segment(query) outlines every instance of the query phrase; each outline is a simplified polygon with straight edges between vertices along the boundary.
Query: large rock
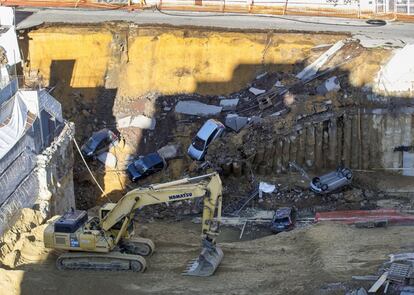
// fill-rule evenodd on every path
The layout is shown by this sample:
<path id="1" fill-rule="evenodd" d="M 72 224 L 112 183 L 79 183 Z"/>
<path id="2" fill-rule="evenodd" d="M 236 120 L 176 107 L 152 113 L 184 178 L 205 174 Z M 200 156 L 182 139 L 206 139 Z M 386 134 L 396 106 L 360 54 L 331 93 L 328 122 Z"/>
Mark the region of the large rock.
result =
<path id="1" fill-rule="evenodd" d="M 239 116 L 236 114 L 228 114 L 225 120 L 225 125 L 233 130 L 237 132 L 243 128 L 248 122 L 248 118 Z"/>
<path id="2" fill-rule="evenodd" d="M 239 100 L 240 99 L 222 99 L 220 102 L 220 106 L 222 106 L 224 111 L 229 110 L 236 110 Z"/>
<path id="3" fill-rule="evenodd" d="M 142 129 L 147 129 L 154 130 L 156 125 L 156 121 L 155 118 L 149 118 L 143 115 L 140 115 L 136 116 L 128 116 L 117 120 L 117 127 L 121 129 L 124 128 L 130 127 L 134 127 Z"/>
<path id="4" fill-rule="evenodd" d="M 158 150 L 157 153 L 166 160 L 171 159 L 178 157 L 179 153 L 179 145 L 175 144 L 171 144 L 163 147 Z"/>

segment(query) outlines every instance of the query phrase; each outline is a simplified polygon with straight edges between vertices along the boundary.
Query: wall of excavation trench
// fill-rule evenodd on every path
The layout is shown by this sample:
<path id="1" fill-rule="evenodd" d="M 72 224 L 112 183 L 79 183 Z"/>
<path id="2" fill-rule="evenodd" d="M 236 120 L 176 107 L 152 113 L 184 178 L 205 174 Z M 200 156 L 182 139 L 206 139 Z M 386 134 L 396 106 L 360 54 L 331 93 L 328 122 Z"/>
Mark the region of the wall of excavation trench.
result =
<path id="1" fill-rule="evenodd" d="M 275 135 L 270 141 L 257 144 L 257 148 L 247 161 L 235 160 L 226 161 L 222 166 L 226 173 L 231 173 L 237 175 L 247 172 L 250 165 L 258 174 L 283 173 L 288 169 L 289 162 L 294 161 L 303 167 L 312 169 L 316 171 L 323 169 L 331 169 L 342 165 L 352 169 L 369 170 L 381 169 L 396 171 L 405 175 L 412 175 L 414 164 L 414 153 L 412 149 L 414 136 L 413 119 L 414 108 L 405 108 L 391 111 L 384 109 L 355 109 L 336 114 L 326 113 L 315 120 L 299 123 L 291 130 Z"/>

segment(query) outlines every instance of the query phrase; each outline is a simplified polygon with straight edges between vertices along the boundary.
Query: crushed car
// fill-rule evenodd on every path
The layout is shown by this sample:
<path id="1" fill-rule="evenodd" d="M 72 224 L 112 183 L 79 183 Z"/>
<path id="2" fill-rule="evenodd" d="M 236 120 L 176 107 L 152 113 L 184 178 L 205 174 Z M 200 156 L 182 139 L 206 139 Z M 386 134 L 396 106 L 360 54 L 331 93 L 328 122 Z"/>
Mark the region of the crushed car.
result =
<path id="1" fill-rule="evenodd" d="M 204 124 L 199 130 L 193 140 L 188 149 L 188 155 L 193 159 L 198 161 L 203 160 L 208 148 L 209 144 L 218 137 L 221 136 L 225 129 L 225 126 L 221 122 L 214 119 L 208 119 Z"/>
<path id="2" fill-rule="evenodd" d="M 151 153 L 145 156 L 142 156 L 135 160 L 130 164 L 129 164 L 127 168 L 127 172 L 131 181 L 135 182 L 146 177 L 150 175 L 158 172 L 164 169 L 167 165 L 166 160 L 157 153 Z"/>
<path id="3" fill-rule="evenodd" d="M 310 184 L 310 189 L 314 192 L 318 194 L 325 194 L 337 191 L 342 188 L 350 184 L 352 180 L 353 174 L 351 170 L 347 168 L 342 168 L 342 167 L 337 169 L 337 170 L 321 176 L 313 178 Z"/>
<path id="4" fill-rule="evenodd" d="M 117 145 L 119 140 L 115 133 L 108 129 L 105 128 L 93 133 L 91 137 L 82 145 L 81 150 L 82 155 L 87 159 L 93 159 L 99 154 L 105 151 L 109 150 L 110 146 L 114 146 Z"/>
<path id="5" fill-rule="evenodd" d="M 271 223 L 270 228 L 273 233 L 279 233 L 284 231 L 288 231 L 292 230 L 295 226 L 296 220 L 296 209 L 293 207 L 283 207 L 276 210 Z"/>

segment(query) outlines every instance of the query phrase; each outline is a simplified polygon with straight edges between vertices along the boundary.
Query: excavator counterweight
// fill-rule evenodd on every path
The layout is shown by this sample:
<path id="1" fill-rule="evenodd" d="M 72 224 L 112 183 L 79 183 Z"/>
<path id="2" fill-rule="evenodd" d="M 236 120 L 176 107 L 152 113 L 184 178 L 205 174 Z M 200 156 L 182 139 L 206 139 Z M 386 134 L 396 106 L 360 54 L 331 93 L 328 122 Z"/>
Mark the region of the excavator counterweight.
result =
<path id="1" fill-rule="evenodd" d="M 202 221 L 202 251 L 198 258 L 191 260 L 183 274 L 191 276 L 209 276 L 213 274 L 223 259 L 223 251 L 216 245 L 215 238 L 219 233 L 221 213 L 222 191 L 221 177 L 216 173 L 209 174 L 135 189 L 128 192 L 116 203 L 108 203 L 100 208 L 98 217 L 88 217 L 86 211 L 74 210 L 63 215 L 54 217 L 49 223 L 44 232 L 44 242 L 46 248 L 69 250 L 58 258 L 56 264 L 58 269 L 64 270 L 68 269 L 77 270 L 87 269 L 91 270 L 109 270 L 143 272 L 146 268 L 146 261 L 144 257 L 152 255 L 155 249 L 154 243 L 150 240 L 134 235 L 133 220 L 137 210 L 145 206 L 162 203 L 185 200 L 202 197 L 204 201 Z"/>

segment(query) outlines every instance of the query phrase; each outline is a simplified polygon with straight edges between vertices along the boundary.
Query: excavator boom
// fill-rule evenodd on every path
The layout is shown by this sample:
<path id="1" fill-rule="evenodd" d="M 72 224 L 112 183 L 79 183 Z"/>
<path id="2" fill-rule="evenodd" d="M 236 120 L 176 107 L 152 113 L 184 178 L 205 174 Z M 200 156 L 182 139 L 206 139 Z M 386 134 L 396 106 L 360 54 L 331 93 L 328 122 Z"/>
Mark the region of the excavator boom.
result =
<path id="1" fill-rule="evenodd" d="M 134 189 L 125 194 L 116 204 L 110 202 L 101 208 L 99 219 L 93 218 L 86 222 L 76 221 L 80 226 L 73 226 L 68 230 L 58 224 L 65 224 L 68 218 L 61 217 L 45 229 L 45 247 L 78 251 L 76 254 L 70 252 L 62 255 L 58 260 L 58 268 L 63 269 L 67 268 L 76 269 L 125 269 L 142 272 L 145 268 L 145 259 L 141 256 L 148 256 L 152 254 L 154 246 L 151 240 L 132 236 L 132 223 L 137 210 L 149 205 L 179 201 L 202 197 L 204 201 L 202 221 L 202 250 L 200 255 L 190 262 L 183 274 L 194 276 L 208 276 L 213 274 L 223 258 L 223 251 L 215 244 L 215 239 L 219 232 L 222 204 L 222 186 L 220 178 L 216 172 L 210 174 Z M 72 215 L 85 217 L 81 210 Z M 71 240 L 60 245 L 57 241 L 66 241 Z"/>

